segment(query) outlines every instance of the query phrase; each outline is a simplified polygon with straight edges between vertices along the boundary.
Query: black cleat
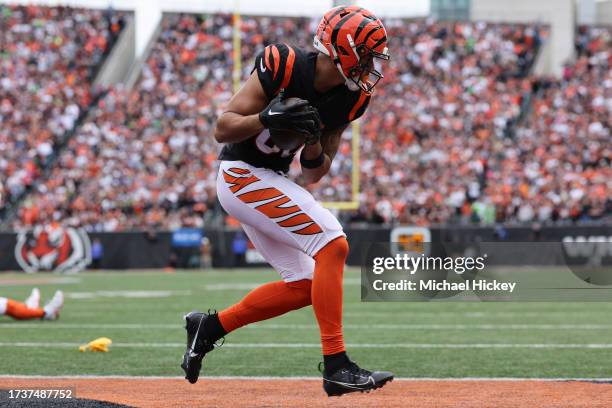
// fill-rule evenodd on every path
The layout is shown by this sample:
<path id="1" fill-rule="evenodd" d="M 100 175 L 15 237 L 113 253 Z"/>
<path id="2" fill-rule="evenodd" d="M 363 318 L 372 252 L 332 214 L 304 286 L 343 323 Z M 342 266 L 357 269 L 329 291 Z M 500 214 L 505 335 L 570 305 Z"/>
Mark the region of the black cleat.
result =
<path id="1" fill-rule="evenodd" d="M 392 381 L 394 377 L 393 373 L 384 371 L 377 371 L 371 372 L 361 368 L 351 361 L 349 365 L 338 370 L 333 375 L 327 375 L 323 370 L 323 387 L 328 396 L 340 396 L 344 394 L 358 391 L 363 392 L 368 392 L 371 390 L 383 387 L 387 382 Z"/>
<path id="2" fill-rule="evenodd" d="M 197 382 L 201 368 L 203 358 L 206 354 L 214 349 L 215 344 L 209 341 L 204 330 L 204 322 L 209 318 L 209 314 L 193 311 L 183 317 L 186 323 L 185 328 L 187 332 L 187 346 L 181 366 L 185 372 L 185 377 L 189 382 L 193 384 Z"/>

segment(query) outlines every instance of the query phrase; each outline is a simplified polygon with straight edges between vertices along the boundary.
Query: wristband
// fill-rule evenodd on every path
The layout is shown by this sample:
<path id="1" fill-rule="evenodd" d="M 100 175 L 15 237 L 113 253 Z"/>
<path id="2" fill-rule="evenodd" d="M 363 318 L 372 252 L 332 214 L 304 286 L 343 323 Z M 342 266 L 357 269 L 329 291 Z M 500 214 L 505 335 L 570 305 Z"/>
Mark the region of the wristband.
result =
<path id="1" fill-rule="evenodd" d="M 308 169 L 312 169 L 320 167 L 325 161 L 325 155 L 323 151 L 323 149 L 320 154 L 317 158 L 313 159 L 307 159 L 304 157 L 304 153 L 302 152 L 300 156 L 300 162 L 301 166 Z"/>

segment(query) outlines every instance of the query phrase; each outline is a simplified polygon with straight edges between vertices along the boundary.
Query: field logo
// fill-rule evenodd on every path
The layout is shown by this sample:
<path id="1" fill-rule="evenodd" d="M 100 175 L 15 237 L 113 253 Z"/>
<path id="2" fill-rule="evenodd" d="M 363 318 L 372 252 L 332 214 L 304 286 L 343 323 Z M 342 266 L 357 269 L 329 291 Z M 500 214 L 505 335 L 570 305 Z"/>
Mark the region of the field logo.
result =
<path id="1" fill-rule="evenodd" d="M 36 226 L 33 231 L 20 232 L 17 237 L 17 243 L 15 247 L 15 258 L 23 270 L 28 273 L 32 273 L 45 270 L 61 273 L 77 273 L 86 267 L 91 261 L 91 244 L 89 238 L 83 229 L 44 226 Z"/>
<path id="2" fill-rule="evenodd" d="M 420 227 L 411 227 L 405 226 L 403 227 L 396 227 L 391 232 L 391 250 L 392 254 L 408 254 L 411 256 L 417 256 L 422 254 L 426 256 L 430 253 L 430 245 L 424 245 L 431 242 L 431 233 L 428 228 Z"/>

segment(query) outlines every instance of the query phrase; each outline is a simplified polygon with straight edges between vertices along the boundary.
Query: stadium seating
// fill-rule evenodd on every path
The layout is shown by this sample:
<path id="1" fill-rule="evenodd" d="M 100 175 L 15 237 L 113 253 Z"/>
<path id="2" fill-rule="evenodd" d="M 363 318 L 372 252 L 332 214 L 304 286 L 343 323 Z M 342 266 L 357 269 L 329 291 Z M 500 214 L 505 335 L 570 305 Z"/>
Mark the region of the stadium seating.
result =
<path id="1" fill-rule="evenodd" d="M 110 45 L 119 33 L 123 24 L 121 15 L 110 11 L 99 11 L 61 7 L 51 7 L 0 5 L 0 42 L 2 46 L 0 65 L 0 210 L 20 196 L 40 175 L 66 134 L 74 128 L 80 115 L 87 109 L 93 98 L 91 82 Z"/>
<path id="2" fill-rule="evenodd" d="M 581 27 L 576 38 L 577 61 L 566 66 L 561 80 L 533 79 L 536 91 L 531 114 L 528 119 L 519 129 L 513 144 L 500 149 L 497 155 L 497 171 L 492 173 L 487 194 L 492 197 L 502 219 L 512 219 L 521 222 L 570 220 L 575 221 L 596 221 L 612 214 L 612 131 L 612 32 L 609 28 Z"/>
<path id="3" fill-rule="evenodd" d="M 475 23 L 445 23 L 429 21 L 406 23 L 399 20 L 387 20 L 387 24 L 393 57 L 385 71 L 385 79 L 366 115 L 361 144 L 361 209 L 350 215 L 352 221 L 388 222 L 394 219 L 404 223 L 420 225 L 472 218 L 472 203 L 482 198 L 487 178 L 487 163 L 496 145 L 502 143 L 520 113 L 524 95 L 530 91 L 530 81 L 524 78 L 535 57 L 544 30 L 533 26 Z M 347 186 L 350 164 L 349 146 L 346 140 L 334 165 L 340 175 L 326 183 L 322 193 L 327 201 L 334 200 L 339 186 Z M 350 190 L 340 188 L 342 199 L 349 199 Z"/>
<path id="4" fill-rule="evenodd" d="M 568 65 L 562 81 L 534 77 L 530 71 L 541 43 L 547 34 L 546 28 L 530 25 L 387 20 L 392 59 L 384 69 L 385 77 L 362 124 L 360 210 L 341 214 L 343 221 L 384 223 L 393 220 L 407 224 L 422 225 L 447 223 L 540 222 L 594 219 L 610 214 L 610 115 L 611 111 L 610 30 L 583 27 L 577 41 L 578 61 Z M 55 220 L 101 232 L 145 228 L 173 229 L 180 226 L 200 226 L 220 213 L 215 194 L 215 161 L 219 147 L 212 138 L 215 119 L 232 95 L 232 16 L 176 14 L 163 17 L 161 31 L 134 89 L 111 88 L 69 141 L 47 181 L 25 202 L 14 228 Z M 242 80 L 249 76 L 254 55 L 267 43 L 284 42 L 308 48 L 317 21 L 302 18 L 242 16 Z M 346 131 L 330 175 L 312 190 L 318 198 L 327 201 L 351 200 L 351 134 Z"/>
<path id="5" fill-rule="evenodd" d="M 109 90 L 71 140 L 50 177 L 31 198 L 26 208 L 36 208 L 36 223 L 62 219 L 66 224 L 84 226 L 90 230 L 113 231 L 147 227 L 169 229 L 181 226 L 201 226 L 204 214 L 210 214 L 209 209 L 216 206 L 215 167 L 218 146 L 212 137 L 214 120 L 232 94 L 232 17 L 228 15 L 197 16 L 186 14 L 174 14 L 163 17 L 161 32 L 151 51 L 140 78 L 133 90 L 117 88 Z M 302 36 L 301 44 L 306 45 L 308 19 L 244 17 L 242 21 L 243 40 L 242 59 L 250 62 L 263 47 L 262 25 L 266 26 L 270 35 L 264 41 Z M 249 77 L 251 66 L 246 65 L 241 77 Z M 27 224 L 23 215 L 15 227 Z"/>

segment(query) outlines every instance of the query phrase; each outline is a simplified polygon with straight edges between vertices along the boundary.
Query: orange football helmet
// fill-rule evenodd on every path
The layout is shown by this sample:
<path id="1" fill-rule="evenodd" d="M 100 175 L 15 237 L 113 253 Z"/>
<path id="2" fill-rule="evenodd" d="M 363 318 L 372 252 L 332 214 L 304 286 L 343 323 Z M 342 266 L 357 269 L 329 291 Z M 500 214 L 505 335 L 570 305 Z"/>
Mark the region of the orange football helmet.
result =
<path id="1" fill-rule="evenodd" d="M 377 60 L 389 60 L 389 53 L 387 45 L 387 34 L 382 22 L 368 10 L 357 6 L 338 6 L 328 11 L 321 20 L 314 38 L 313 44 L 316 49 L 331 58 L 344 78 L 349 89 L 356 91 L 360 89 L 370 94 L 383 75 L 376 67 Z"/>

